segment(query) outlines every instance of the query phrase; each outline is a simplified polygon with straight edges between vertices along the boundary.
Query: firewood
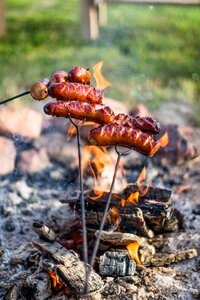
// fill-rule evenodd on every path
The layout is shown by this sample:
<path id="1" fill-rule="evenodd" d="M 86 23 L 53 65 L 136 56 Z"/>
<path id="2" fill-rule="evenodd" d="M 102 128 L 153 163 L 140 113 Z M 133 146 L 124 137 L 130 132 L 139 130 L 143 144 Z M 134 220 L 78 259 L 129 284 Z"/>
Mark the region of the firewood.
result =
<path id="1" fill-rule="evenodd" d="M 102 280 L 98 274 L 87 264 L 86 264 L 80 260 L 78 254 L 68 250 L 56 242 L 52 243 L 47 242 L 43 241 L 32 241 L 33 245 L 42 253 L 44 257 L 47 256 L 52 259 L 52 261 L 56 263 L 57 267 L 56 268 L 58 272 L 57 274 L 60 278 L 72 291 L 78 295 L 83 295 L 86 282 L 85 275 L 86 268 L 89 270 L 88 275 L 87 281 L 88 279 L 88 294 L 96 292 L 103 288 L 103 284 Z"/>
<path id="2" fill-rule="evenodd" d="M 197 250 L 192 248 L 192 249 L 183 250 L 178 252 L 168 253 L 156 254 L 151 260 L 151 265 L 156 267 L 167 266 L 173 263 L 176 263 L 183 260 L 193 258 L 197 256 Z"/>
<path id="3" fill-rule="evenodd" d="M 101 241 L 103 242 L 107 242 L 113 245 L 122 246 L 126 246 L 129 244 L 137 241 L 138 242 L 141 244 L 147 239 L 143 238 L 142 238 L 134 234 L 129 233 L 115 232 L 102 231 L 101 236 Z M 98 232 L 100 231 L 96 231 L 95 235 L 98 235 Z"/>
<path id="4" fill-rule="evenodd" d="M 126 188 L 124 190 L 122 194 L 123 195 L 126 197 L 127 197 L 132 193 L 139 192 L 139 198 L 142 199 L 150 199 L 161 202 L 168 202 L 171 196 L 171 192 L 170 190 L 156 187 L 141 185 L 140 184 L 140 188 L 137 184 L 128 184 Z"/>
<path id="5" fill-rule="evenodd" d="M 34 221 L 32 225 L 32 230 L 36 233 L 37 233 L 40 238 L 45 240 L 51 242 L 55 241 L 56 237 L 56 235 L 53 230 L 48 227 L 37 221 Z"/>

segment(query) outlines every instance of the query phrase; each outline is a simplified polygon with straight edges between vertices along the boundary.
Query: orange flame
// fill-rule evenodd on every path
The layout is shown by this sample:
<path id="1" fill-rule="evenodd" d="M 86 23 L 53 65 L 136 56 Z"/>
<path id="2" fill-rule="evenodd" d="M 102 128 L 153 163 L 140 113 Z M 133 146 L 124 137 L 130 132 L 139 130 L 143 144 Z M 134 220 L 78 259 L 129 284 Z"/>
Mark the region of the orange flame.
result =
<path id="1" fill-rule="evenodd" d="M 131 203 L 135 205 L 137 205 L 139 198 L 139 192 L 133 192 L 135 193 L 131 193 L 126 199 L 126 202 Z"/>
<path id="2" fill-rule="evenodd" d="M 100 148 L 96 146 L 85 146 L 83 150 L 83 169 L 84 171 L 89 164 L 89 166 L 90 170 L 94 178 L 94 189 L 97 196 L 92 197 L 91 199 L 95 200 L 102 196 L 103 191 L 100 189 L 98 187 L 101 175 L 104 169 L 104 166 L 107 165 L 113 164 L 113 163 L 107 152 L 105 147 Z"/>
<path id="3" fill-rule="evenodd" d="M 99 89 L 105 89 L 107 87 L 113 85 L 108 81 L 106 80 L 102 74 L 101 70 L 103 65 L 103 61 L 100 61 L 100 62 L 93 66 L 92 68 L 94 72 L 93 75 L 96 81 L 96 87 Z"/>
<path id="4" fill-rule="evenodd" d="M 76 134 L 76 129 L 74 125 L 72 124 L 70 124 L 69 127 L 67 134 L 67 140 L 69 141 L 72 137 L 73 136 Z"/>
<path id="5" fill-rule="evenodd" d="M 119 212 L 117 207 L 112 207 L 111 209 L 110 207 L 109 214 L 110 218 L 113 224 L 118 226 L 120 223 L 120 219 Z"/>
<path id="6" fill-rule="evenodd" d="M 166 147 L 168 145 L 169 141 L 168 133 L 166 132 L 160 139 L 160 144 L 162 148 Z"/>
<path id="7" fill-rule="evenodd" d="M 73 137 L 72 136 L 76 135 L 76 127 L 72 124 L 70 123 L 67 134 L 67 140 L 69 140 Z M 86 121 L 88 122 L 84 122 L 82 125 L 83 126 L 95 125 L 95 123 L 91 121 Z M 84 121 L 79 121 L 78 120 L 77 125 L 81 125 L 81 123 Z"/>
<path id="8" fill-rule="evenodd" d="M 145 165 L 142 170 L 136 182 L 136 183 L 138 186 L 140 193 L 141 196 L 144 196 L 147 192 L 149 188 L 149 186 L 144 187 L 142 183 L 140 183 L 146 179 L 146 165 Z"/>
<path id="9" fill-rule="evenodd" d="M 139 258 L 138 252 L 140 244 L 139 242 L 134 242 L 130 244 L 126 247 L 129 252 L 130 257 L 139 265 L 141 265 L 141 262 Z"/>
<path id="10" fill-rule="evenodd" d="M 56 289 L 60 289 L 64 284 L 57 275 L 57 274 L 52 271 L 48 270 L 47 271 L 48 275 L 49 274 L 52 284 L 53 288 Z"/>
<path id="11" fill-rule="evenodd" d="M 99 199 L 103 194 L 105 192 L 102 190 L 94 190 L 94 194 L 97 196 L 89 196 L 90 199 L 95 200 Z"/>

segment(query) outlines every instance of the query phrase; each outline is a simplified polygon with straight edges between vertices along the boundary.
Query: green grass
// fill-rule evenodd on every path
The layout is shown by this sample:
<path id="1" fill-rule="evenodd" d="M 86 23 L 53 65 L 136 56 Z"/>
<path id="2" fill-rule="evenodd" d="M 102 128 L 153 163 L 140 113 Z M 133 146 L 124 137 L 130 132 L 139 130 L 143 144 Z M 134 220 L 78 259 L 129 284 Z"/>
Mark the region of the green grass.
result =
<path id="1" fill-rule="evenodd" d="M 144 102 L 151 108 L 157 107 L 164 101 L 189 101 L 199 103 L 200 79 L 200 10 L 196 7 L 182 7 L 126 5 L 108 5 L 108 23 L 101 31 L 100 38 L 95 42 L 83 40 L 80 35 L 79 0 L 64 1 L 60 0 L 7 0 L 6 4 L 7 34 L 0 42 L 0 98 L 11 96 L 27 88 L 39 78 L 49 76 L 54 69 L 68 69 L 74 65 L 82 65 L 90 68 L 100 60 L 104 60 L 104 73 L 107 79 L 113 83 L 112 87 L 106 90 L 106 95 L 126 102 L 130 105 L 140 102 Z"/>

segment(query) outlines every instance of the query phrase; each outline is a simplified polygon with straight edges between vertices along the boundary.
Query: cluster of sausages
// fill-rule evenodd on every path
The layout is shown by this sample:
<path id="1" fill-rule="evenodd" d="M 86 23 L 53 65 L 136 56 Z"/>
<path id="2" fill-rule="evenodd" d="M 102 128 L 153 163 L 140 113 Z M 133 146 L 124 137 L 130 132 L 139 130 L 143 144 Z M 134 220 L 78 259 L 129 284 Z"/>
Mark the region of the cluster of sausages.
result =
<path id="1" fill-rule="evenodd" d="M 30 93 L 33 98 L 37 100 L 41 100 L 49 96 L 56 99 L 56 101 L 47 103 L 44 107 L 44 112 L 50 115 L 60 117 L 71 117 L 76 119 L 90 121 L 100 124 L 99 127 L 92 129 L 89 134 L 89 139 L 91 143 L 100 146 L 119 145 L 134 149 L 139 152 L 147 156 L 153 156 L 160 147 L 160 142 L 151 136 L 160 132 L 160 125 L 157 121 L 150 117 L 131 117 L 122 113 L 117 115 L 115 115 L 111 108 L 102 104 L 104 94 L 103 90 L 90 86 L 92 77 L 89 70 L 81 67 L 73 67 L 68 73 L 64 71 L 57 71 L 52 74 L 50 80 L 46 78 L 35 83 L 31 88 Z"/>

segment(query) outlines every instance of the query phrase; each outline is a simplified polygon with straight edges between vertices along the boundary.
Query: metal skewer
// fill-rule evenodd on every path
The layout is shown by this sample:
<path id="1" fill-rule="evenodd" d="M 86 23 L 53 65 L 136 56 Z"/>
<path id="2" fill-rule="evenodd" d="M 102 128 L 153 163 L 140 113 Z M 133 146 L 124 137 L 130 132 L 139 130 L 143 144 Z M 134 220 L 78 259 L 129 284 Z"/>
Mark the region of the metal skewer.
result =
<path id="1" fill-rule="evenodd" d="M 85 120 L 80 124 L 78 125 L 73 121 L 70 115 L 69 116 L 70 122 L 75 126 L 77 135 L 77 140 L 78 156 L 79 170 L 80 188 L 80 194 L 81 212 L 81 217 L 82 229 L 83 247 L 83 259 L 85 263 L 88 263 L 88 252 L 87 233 L 86 223 L 85 212 L 84 191 L 83 184 L 83 179 L 82 160 L 81 148 L 80 139 L 80 130 L 81 124 L 82 126 L 85 121 Z"/>
<path id="2" fill-rule="evenodd" d="M 99 245 L 101 236 L 104 226 L 109 208 L 111 200 L 113 190 L 116 178 L 117 172 L 119 165 L 120 160 L 122 156 L 127 155 L 132 151 L 132 149 L 126 150 L 128 151 L 121 152 L 117 149 L 117 145 L 115 145 L 115 150 L 117 154 L 117 160 L 115 166 L 112 182 L 110 188 L 109 194 L 104 211 L 103 217 L 100 224 L 97 237 L 95 243 L 91 259 L 90 264 L 92 268 L 94 265 L 95 260 Z"/>
<path id="3" fill-rule="evenodd" d="M 30 91 L 25 91 L 27 92 L 24 92 L 20 94 L 14 96 L 10 98 L 4 100 L 0 102 L 0 105 L 2 105 L 8 102 L 12 101 L 17 98 L 24 96 L 30 93 Z"/>

